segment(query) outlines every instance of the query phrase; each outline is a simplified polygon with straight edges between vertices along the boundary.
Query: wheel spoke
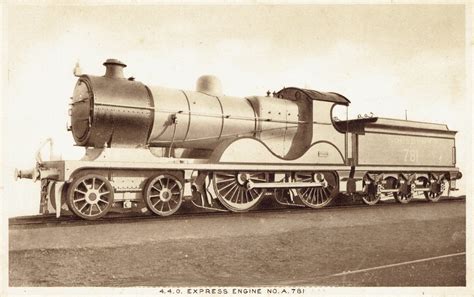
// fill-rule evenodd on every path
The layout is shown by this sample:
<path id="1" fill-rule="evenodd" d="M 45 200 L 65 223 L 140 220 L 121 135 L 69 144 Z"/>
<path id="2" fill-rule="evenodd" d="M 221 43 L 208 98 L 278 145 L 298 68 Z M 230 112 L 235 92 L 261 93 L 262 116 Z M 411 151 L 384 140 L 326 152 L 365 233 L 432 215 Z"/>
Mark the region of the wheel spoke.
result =
<path id="1" fill-rule="evenodd" d="M 310 197 L 310 201 L 312 204 L 317 197 L 315 195 L 315 188 L 309 188 L 308 198 L 309 197 Z"/>
<path id="2" fill-rule="evenodd" d="M 309 190 L 310 192 L 311 188 L 304 188 L 305 190 L 302 194 L 302 196 L 306 196 L 306 195 L 308 192 Z"/>
<path id="3" fill-rule="evenodd" d="M 242 203 L 244 203 L 243 199 L 244 201 L 244 194 L 245 190 L 241 189 L 240 190 L 239 199 L 240 203 L 244 204 Z"/>
<path id="4" fill-rule="evenodd" d="M 245 196 L 246 202 L 244 203 L 248 203 L 250 201 L 249 198 L 249 194 L 251 197 L 250 191 L 245 191 Z"/>
<path id="5" fill-rule="evenodd" d="M 300 199 L 305 200 L 309 202 L 309 203 L 313 203 L 313 202 L 315 198 L 313 194 L 314 194 L 314 188 L 307 188 L 307 191 L 304 192 L 307 194 L 301 195 Z"/>
<path id="6" fill-rule="evenodd" d="M 241 194 L 241 190 L 239 186 L 237 189 L 237 191 L 235 197 L 232 197 L 234 198 L 230 201 L 237 203 L 239 203 L 239 199 Z M 235 202 L 234 200 L 235 198 Z"/>
<path id="7" fill-rule="evenodd" d="M 103 203 L 109 204 L 109 202 L 100 198 L 97 200 Z"/>
<path id="8" fill-rule="evenodd" d="M 258 197 L 261 193 L 256 190 L 257 189 L 252 189 L 252 193 L 253 191 L 256 195 Z M 255 199 L 257 198 L 252 198 L 252 200 Z"/>
<path id="9" fill-rule="evenodd" d="M 226 179 L 222 179 L 217 181 L 218 184 L 228 182 L 233 181 L 236 179 L 234 178 L 230 178 Z"/>
<path id="10" fill-rule="evenodd" d="M 330 190 L 328 188 L 324 188 L 324 194 L 326 199 L 328 199 L 330 196 Z"/>
<path id="11" fill-rule="evenodd" d="M 97 191 L 99 191 L 105 184 L 105 182 L 101 182 L 103 183 L 98 187 Z"/>
<path id="12" fill-rule="evenodd" d="M 229 187 L 231 186 L 235 186 L 238 184 L 234 183 L 229 183 L 229 184 L 221 188 L 220 187 L 220 191 L 224 190 Z"/>
<path id="13" fill-rule="evenodd" d="M 232 196 L 232 199 L 229 201 L 233 202 L 238 203 L 240 194 L 241 194 L 241 190 L 240 187 L 237 187 L 236 189 L 235 196 Z"/>
<path id="14" fill-rule="evenodd" d="M 252 189 L 248 191 L 247 192 L 249 196 L 248 200 L 249 199 L 251 199 L 247 201 L 249 202 L 252 201 L 254 198 L 253 194 L 257 196 L 259 195 L 257 194 L 255 194 L 255 189 Z"/>
<path id="15" fill-rule="evenodd" d="M 237 185 L 234 191 L 233 191 L 231 196 L 229 200 L 232 202 L 233 202 L 234 197 L 237 192 L 238 194 L 239 188 Z"/>
<path id="16" fill-rule="evenodd" d="M 328 198 L 329 197 L 328 192 L 329 190 L 326 188 L 321 188 L 321 203 L 324 203 Z"/>
<path id="17" fill-rule="evenodd" d="M 161 179 L 158 179 L 158 181 L 161 187 L 161 189 L 165 188 L 165 187 Z"/>
<path id="18" fill-rule="evenodd" d="M 230 193 L 236 188 L 239 186 L 237 184 L 233 184 L 231 188 L 228 190 L 227 191 L 225 194 L 223 194 L 223 196 L 225 195 L 226 196 Z"/>
<path id="19" fill-rule="evenodd" d="M 87 195 L 87 193 L 77 189 L 78 188 L 74 189 L 74 191 L 82 194 Z"/>
<path id="20" fill-rule="evenodd" d="M 83 205 L 79 210 L 81 213 L 82 211 L 88 204 L 87 202 L 83 204 Z"/>

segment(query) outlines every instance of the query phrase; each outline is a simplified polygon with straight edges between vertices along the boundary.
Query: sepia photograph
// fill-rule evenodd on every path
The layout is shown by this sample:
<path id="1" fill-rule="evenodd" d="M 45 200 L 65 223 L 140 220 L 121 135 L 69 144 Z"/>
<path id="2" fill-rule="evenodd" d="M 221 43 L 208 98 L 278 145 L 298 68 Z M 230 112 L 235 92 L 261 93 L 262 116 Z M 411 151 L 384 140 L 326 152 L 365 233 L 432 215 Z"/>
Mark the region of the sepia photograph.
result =
<path id="1" fill-rule="evenodd" d="M 473 296 L 472 203 L 472 7 L 469 2 L 407 1 L 328 2 L 226 1 L 85 1 L 6 1 L 0 5 L 2 25 L 1 186 L 1 296 L 83 296 L 139 295 L 156 296 L 292 296 L 384 294 L 388 295 Z"/>

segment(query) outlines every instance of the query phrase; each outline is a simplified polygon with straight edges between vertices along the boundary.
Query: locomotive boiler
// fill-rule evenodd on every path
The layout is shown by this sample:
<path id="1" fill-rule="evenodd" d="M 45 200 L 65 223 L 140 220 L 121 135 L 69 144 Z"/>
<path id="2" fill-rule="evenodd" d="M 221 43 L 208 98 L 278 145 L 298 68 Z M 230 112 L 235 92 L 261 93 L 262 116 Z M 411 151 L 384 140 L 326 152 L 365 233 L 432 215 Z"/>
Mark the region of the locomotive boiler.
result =
<path id="1" fill-rule="evenodd" d="M 198 79 L 196 91 L 184 91 L 144 85 L 131 79 L 125 79 L 123 75 L 124 64 L 117 60 L 109 59 L 104 64 L 107 68 L 105 76 L 84 75 L 79 78 L 72 98 L 71 109 L 72 133 L 77 145 L 98 148 L 109 147 L 124 148 L 157 147 L 186 149 L 184 153 L 188 156 L 201 155 L 216 148 L 223 140 L 246 136 L 259 138 L 272 147 L 272 151 L 284 158 L 294 158 L 302 153 L 301 146 L 292 146 L 293 142 L 304 142 L 306 134 L 298 131 L 309 125 L 311 120 L 305 110 L 310 107 L 306 102 L 300 102 L 283 98 L 261 97 L 240 98 L 223 95 L 219 80 L 212 76 L 203 76 Z"/>
<path id="2" fill-rule="evenodd" d="M 111 210 L 137 209 L 163 216 L 171 215 L 178 210 L 184 200 L 188 200 L 198 207 L 217 210 L 246 211 L 252 209 L 266 196 L 272 196 L 281 204 L 318 208 L 326 206 L 340 193 L 360 196 L 365 203 L 372 205 L 378 202 L 382 196 L 391 196 L 401 203 L 407 203 L 418 194 L 431 201 L 437 201 L 445 190 L 455 190 L 455 181 L 462 176 L 455 164 L 455 132 L 448 129 L 446 125 L 377 118 L 335 121 L 332 112 L 335 105 L 349 106 L 350 100 L 339 94 L 292 87 L 264 96 L 235 97 L 224 95 L 220 81 L 215 76 L 203 76 L 198 79 L 195 91 L 189 91 L 150 86 L 124 76 L 123 69 L 127 66 L 118 60 L 110 59 L 103 63 L 107 70 L 103 76 L 79 75 L 70 103 L 71 131 L 76 145 L 85 147 L 85 156 L 80 160 L 38 160 L 36 168 L 28 171 L 17 171 L 17 177 L 41 180 L 41 213 L 68 211 L 85 219 L 98 219 Z"/>

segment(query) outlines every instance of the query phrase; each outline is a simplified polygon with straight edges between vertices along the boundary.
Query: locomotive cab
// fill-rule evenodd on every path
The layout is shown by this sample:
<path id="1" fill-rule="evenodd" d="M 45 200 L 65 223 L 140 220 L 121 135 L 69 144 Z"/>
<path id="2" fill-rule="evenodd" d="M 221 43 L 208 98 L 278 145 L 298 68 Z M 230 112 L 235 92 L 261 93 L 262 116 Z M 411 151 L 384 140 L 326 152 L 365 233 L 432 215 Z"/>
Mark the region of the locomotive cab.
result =
<path id="1" fill-rule="evenodd" d="M 300 133 L 306 137 L 304 144 L 300 143 L 294 143 L 295 147 L 306 147 L 308 150 L 312 145 L 317 147 L 316 159 L 315 163 L 336 164 L 342 164 L 346 163 L 347 157 L 347 146 L 348 142 L 346 133 L 341 133 L 334 124 L 332 113 L 335 106 L 338 105 L 349 107 L 350 102 L 347 98 L 339 94 L 330 92 L 321 92 L 313 90 L 292 87 L 283 89 L 278 92 L 278 96 L 299 102 L 306 102 L 310 107 L 305 111 L 306 115 L 304 121 L 308 121 L 312 124 L 306 126 L 305 130 Z"/>

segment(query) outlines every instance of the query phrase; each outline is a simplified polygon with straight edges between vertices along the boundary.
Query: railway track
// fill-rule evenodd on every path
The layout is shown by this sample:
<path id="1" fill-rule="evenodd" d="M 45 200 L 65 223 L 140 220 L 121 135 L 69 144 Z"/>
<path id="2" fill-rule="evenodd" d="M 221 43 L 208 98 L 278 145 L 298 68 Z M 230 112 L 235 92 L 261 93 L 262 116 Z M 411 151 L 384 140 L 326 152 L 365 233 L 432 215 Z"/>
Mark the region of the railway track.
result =
<path id="1" fill-rule="evenodd" d="M 370 206 L 356 202 L 331 205 L 321 209 L 317 209 L 297 207 L 286 207 L 267 201 L 265 206 L 266 207 L 243 213 L 222 212 L 201 210 L 196 211 L 195 209 L 189 208 L 189 210 L 166 217 L 161 217 L 150 214 L 140 214 L 136 213 L 126 214 L 112 213 L 102 218 L 93 221 L 89 221 L 70 215 L 56 218 L 55 214 L 27 216 L 17 217 L 9 219 L 9 228 L 12 229 L 53 227 L 89 225 L 130 223 L 148 220 L 170 221 L 209 216 L 252 216 L 256 214 L 267 213 L 296 213 L 319 212 L 339 210 L 343 210 L 349 208 L 370 208 L 397 207 L 409 207 L 421 204 L 430 203 L 423 199 L 413 200 L 411 203 L 404 205 L 397 203 L 392 199 L 388 199 L 379 202 L 378 204 Z M 447 203 L 465 201 L 465 195 L 458 197 L 442 197 L 438 203 Z"/>

